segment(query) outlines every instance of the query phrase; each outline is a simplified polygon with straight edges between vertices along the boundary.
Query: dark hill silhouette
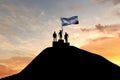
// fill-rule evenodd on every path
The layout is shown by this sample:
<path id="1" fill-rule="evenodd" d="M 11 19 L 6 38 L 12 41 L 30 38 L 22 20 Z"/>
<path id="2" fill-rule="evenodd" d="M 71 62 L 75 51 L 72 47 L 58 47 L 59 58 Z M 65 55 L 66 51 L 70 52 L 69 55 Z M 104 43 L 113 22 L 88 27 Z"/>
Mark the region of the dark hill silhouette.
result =
<path id="1" fill-rule="evenodd" d="M 50 80 L 54 79 L 56 80 L 60 79 L 64 80 L 72 79 L 77 80 L 75 79 L 82 80 L 100 80 L 98 79 L 105 80 L 120 80 L 120 67 L 116 65 L 99 55 L 82 50 L 73 46 L 67 46 L 65 47 L 49 47 L 42 51 L 30 64 L 19 73 L 2 79 L 0 80 L 45 80 L 50 79 Z"/>

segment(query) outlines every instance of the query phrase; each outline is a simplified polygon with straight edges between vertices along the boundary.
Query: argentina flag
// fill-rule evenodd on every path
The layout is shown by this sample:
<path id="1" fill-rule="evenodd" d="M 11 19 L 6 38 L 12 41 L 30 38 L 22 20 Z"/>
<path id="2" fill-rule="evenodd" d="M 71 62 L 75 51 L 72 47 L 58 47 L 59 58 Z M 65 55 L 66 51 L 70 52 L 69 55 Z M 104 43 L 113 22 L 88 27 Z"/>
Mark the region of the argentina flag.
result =
<path id="1" fill-rule="evenodd" d="M 78 17 L 79 16 L 73 16 L 69 18 L 63 18 L 65 17 L 61 18 L 62 24 L 62 26 L 65 26 L 73 24 L 79 24 Z"/>

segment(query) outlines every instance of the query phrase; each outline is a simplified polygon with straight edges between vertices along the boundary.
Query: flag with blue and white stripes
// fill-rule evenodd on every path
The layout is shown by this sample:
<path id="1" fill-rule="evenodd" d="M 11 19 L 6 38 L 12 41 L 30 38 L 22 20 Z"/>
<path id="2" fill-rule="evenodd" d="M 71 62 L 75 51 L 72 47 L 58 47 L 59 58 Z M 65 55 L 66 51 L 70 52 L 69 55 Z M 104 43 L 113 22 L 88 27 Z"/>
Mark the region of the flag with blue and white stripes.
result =
<path id="1" fill-rule="evenodd" d="M 62 24 L 62 26 L 65 26 L 73 24 L 79 24 L 78 17 L 79 16 L 73 16 L 69 18 L 65 18 L 63 17 L 61 18 Z"/>

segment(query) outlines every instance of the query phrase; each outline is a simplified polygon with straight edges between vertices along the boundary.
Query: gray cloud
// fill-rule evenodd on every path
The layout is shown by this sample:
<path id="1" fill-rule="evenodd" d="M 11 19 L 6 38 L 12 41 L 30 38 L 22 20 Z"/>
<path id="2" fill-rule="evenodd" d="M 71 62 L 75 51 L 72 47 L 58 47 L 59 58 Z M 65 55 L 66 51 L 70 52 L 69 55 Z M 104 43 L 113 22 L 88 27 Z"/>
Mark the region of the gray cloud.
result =
<path id="1" fill-rule="evenodd" d="M 119 4 L 120 4 L 120 0 L 112 0 L 113 4 L 116 4 L 114 5 Z"/>
<path id="2" fill-rule="evenodd" d="M 120 0 L 91 0 L 94 1 L 94 2 L 99 4 L 112 3 L 113 5 L 117 5 L 120 4 Z"/>
<path id="3" fill-rule="evenodd" d="M 116 16 L 117 14 L 120 18 L 120 11 L 116 12 Z"/>
<path id="4" fill-rule="evenodd" d="M 110 34 L 115 33 L 119 33 L 120 31 L 120 24 L 116 24 L 106 25 L 98 24 L 94 26 L 96 27 L 92 29 L 82 28 L 79 29 L 83 32 L 97 31 L 104 33 L 112 33 Z"/>
<path id="5" fill-rule="evenodd" d="M 110 1 L 111 0 L 92 0 L 93 2 L 98 3 L 102 3 Z"/>
<path id="6" fill-rule="evenodd" d="M 90 33 L 95 32 L 99 34 L 100 33 L 102 35 L 104 35 L 100 37 L 107 38 L 105 37 L 109 38 L 107 37 L 113 37 L 114 36 L 119 37 L 120 35 L 120 24 L 116 24 L 106 25 L 98 24 L 94 26 L 96 27 L 91 29 L 83 28 L 79 29 L 83 32 L 88 33 L 89 32 Z"/>
<path id="7" fill-rule="evenodd" d="M 113 15 L 114 15 L 119 18 L 120 18 L 120 8 L 117 9 L 113 11 Z"/>
<path id="8" fill-rule="evenodd" d="M 34 6 L 29 6 L 23 3 L 23 5 L 21 2 L 21 4 L 15 1 L 14 3 L 10 2 L 11 1 L 7 1 L 2 4 L 1 2 L 0 5 L 0 12 L 1 10 L 0 15 L 0 34 L 4 36 L 13 44 L 19 43 L 18 37 L 23 40 L 29 40 L 31 38 L 38 38 L 38 36 L 41 38 L 46 37 L 45 34 L 47 31 L 47 29 L 49 29 L 50 29 L 48 25 L 47 24 L 48 19 L 47 21 L 45 10 L 39 8 L 39 7 L 36 6 L 32 7 Z M 48 30 L 49 32 L 51 30 Z M 18 4 L 13 4 L 16 3 Z M 8 3 L 9 2 L 11 3 Z"/>
<path id="9" fill-rule="evenodd" d="M 98 24 L 100 25 L 96 25 L 96 29 L 102 32 L 111 33 L 116 33 L 120 32 L 120 24 L 107 25 L 102 25 Z"/>
<path id="10" fill-rule="evenodd" d="M 108 12 L 107 14 L 107 15 L 110 14 L 114 16 L 120 17 L 120 0 L 91 0 L 96 4 L 101 6 L 102 5 L 110 4 L 106 6 L 109 7 L 108 11 L 106 9 L 107 12 L 110 10 L 109 14 Z"/>
<path id="11" fill-rule="evenodd" d="M 45 39 L 48 39 L 48 36 L 51 30 L 50 29 L 48 25 L 48 21 L 46 17 L 46 11 L 38 7 L 34 6 L 29 6 L 23 3 L 14 2 L 7 0 L 9 1 L 0 1 L 0 43 L 1 43 L 0 47 L 0 51 L 1 55 L 0 58 L 15 56 L 23 55 L 24 56 L 33 54 L 37 54 L 44 48 L 42 44 L 47 43 L 43 40 Z M 48 45 L 49 44 L 45 44 L 44 46 Z"/>

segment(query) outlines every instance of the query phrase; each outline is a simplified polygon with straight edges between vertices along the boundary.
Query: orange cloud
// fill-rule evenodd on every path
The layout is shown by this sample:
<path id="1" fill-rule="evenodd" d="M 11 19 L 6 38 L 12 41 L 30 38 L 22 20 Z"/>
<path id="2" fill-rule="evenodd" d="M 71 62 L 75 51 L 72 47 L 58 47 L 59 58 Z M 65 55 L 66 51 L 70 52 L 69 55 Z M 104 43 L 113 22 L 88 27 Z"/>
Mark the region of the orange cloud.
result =
<path id="1" fill-rule="evenodd" d="M 120 66 L 120 48 L 119 50 L 120 44 L 120 38 L 114 38 L 116 37 L 110 38 L 106 38 L 108 37 L 104 38 L 100 38 L 92 40 L 89 41 L 89 44 L 82 46 L 81 48 L 86 50 L 100 55 L 106 58 L 112 62 Z"/>
<path id="2" fill-rule="evenodd" d="M 14 56 L 16 57 L 12 57 L 8 59 L 0 59 L 0 78 L 3 77 L 9 76 L 10 75 L 15 74 L 19 72 L 24 68 L 32 61 L 33 57 L 28 57 Z"/>
<path id="3" fill-rule="evenodd" d="M 18 71 L 13 70 L 8 67 L 4 65 L 0 65 L 0 78 L 8 76 L 16 73 Z"/>

